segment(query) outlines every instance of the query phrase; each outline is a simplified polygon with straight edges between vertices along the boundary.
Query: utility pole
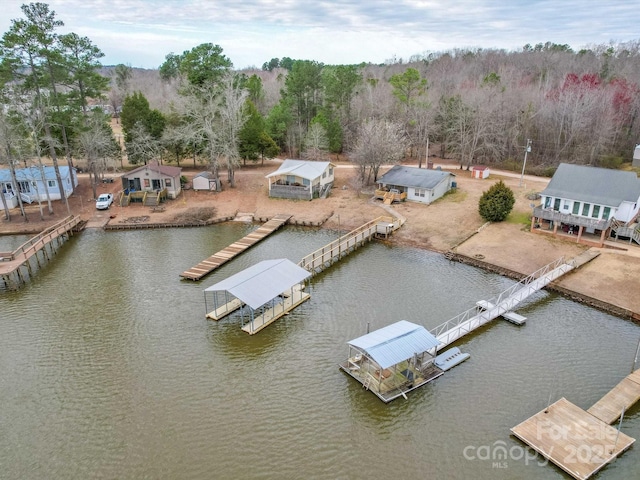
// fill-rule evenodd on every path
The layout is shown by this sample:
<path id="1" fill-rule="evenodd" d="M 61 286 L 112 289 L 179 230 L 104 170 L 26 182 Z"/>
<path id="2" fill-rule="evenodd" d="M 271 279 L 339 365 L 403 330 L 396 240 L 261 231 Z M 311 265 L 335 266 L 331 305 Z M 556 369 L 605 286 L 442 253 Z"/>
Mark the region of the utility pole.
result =
<path id="1" fill-rule="evenodd" d="M 523 183 L 523 179 L 525 171 L 527 156 L 527 155 L 531 150 L 531 140 L 527 138 L 527 144 L 525 148 L 525 153 L 522 171 L 520 179 L 519 186 L 522 187 Z"/>

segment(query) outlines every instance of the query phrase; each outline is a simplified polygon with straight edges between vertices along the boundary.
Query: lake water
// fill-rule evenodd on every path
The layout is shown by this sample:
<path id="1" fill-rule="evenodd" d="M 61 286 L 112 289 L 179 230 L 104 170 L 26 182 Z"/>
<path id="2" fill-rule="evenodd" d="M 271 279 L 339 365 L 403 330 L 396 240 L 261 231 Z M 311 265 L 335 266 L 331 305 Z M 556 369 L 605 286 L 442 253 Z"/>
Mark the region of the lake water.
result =
<path id="1" fill-rule="evenodd" d="M 287 258 L 295 262 L 338 236 L 334 231 L 287 226 L 196 284 L 181 280 L 178 274 L 253 230 L 256 225 L 232 224 L 203 228 L 113 232 L 88 230 L 68 241 L 28 285 L 16 292 L 0 291 L 0 479 L 210 479 L 378 479 L 383 478 L 568 479 L 557 467 L 522 457 L 527 450 L 510 433 L 510 429 L 561 396 L 586 409 L 629 373 L 640 335 L 640 326 L 542 290 L 517 309 L 529 319 L 521 328 L 498 319 L 456 344 L 472 358 L 428 385 L 386 405 L 337 368 L 348 352 L 346 342 L 367 332 L 403 319 L 431 328 L 509 287 L 511 280 L 447 260 L 435 253 L 373 241 L 309 282 L 310 300 L 254 337 L 241 331 L 239 317 L 216 322 L 206 320 L 203 289 L 264 259 Z M 639 477 L 640 455 L 633 447 L 600 473 L 607 480 Z M 624 416 L 623 432 L 640 439 L 640 408 L 635 407 Z M 478 453 L 495 450 L 499 444 L 511 450 L 509 458 L 498 466 Z M 20 244 L 25 238 L 0 237 L 0 252 Z"/>

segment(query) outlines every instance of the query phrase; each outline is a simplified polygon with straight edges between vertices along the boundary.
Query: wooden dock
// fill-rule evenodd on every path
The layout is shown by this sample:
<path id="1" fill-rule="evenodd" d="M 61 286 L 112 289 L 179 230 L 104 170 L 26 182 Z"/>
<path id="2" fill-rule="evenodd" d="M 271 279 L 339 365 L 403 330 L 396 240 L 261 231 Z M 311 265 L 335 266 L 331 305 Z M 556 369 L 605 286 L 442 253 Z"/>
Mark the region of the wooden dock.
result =
<path id="1" fill-rule="evenodd" d="M 298 263 L 299 266 L 306 269 L 313 275 L 319 273 L 369 241 L 376 237 L 388 238 L 391 233 L 401 227 L 405 220 L 392 217 L 381 216 L 363 225 L 331 242 L 325 246 L 306 256 Z"/>
<path id="2" fill-rule="evenodd" d="M 37 235 L 33 237 L 12 252 L 0 253 L 0 285 L 4 284 L 6 288 L 16 289 L 25 283 L 27 278 L 33 276 L 31 259 L 35 259 L 38 267 L 42 265 L 38 254 L 42 254 L 42 263 L 47 262 L 55 252 L 57 248 L 75 232 L 79 231 L 85 226 L 81 218 L 72 215 L 47 228 Z"/>
<path id="3" fill-rule="evenodd" d="M 635 440 L 563 398 L 511 429 L 513 434 L 544 457 L 575 478 L 581 480 L 589 478 L 629 448 Z"/>
<path id="4" fill-rule="evenodd" d="M 220 251 L 214 254 L 193 267 L 180 274 L 180 276 L 186 279 L 196 281 L 200 280 L 217 268 L 262 240 L 285 224 L 290 219 L 292 215 L 277 215 L 251 233 Z"/>
<path id="5" fill-rule="evenodd" d="M 606 423 L 611 424 L 615 422 L 621 415 L 623 410 L 626 411 L 633 405 L 640 400 L 640 368 L 626 377 L 616 386 L 591 407 L 586 411 Z"/>

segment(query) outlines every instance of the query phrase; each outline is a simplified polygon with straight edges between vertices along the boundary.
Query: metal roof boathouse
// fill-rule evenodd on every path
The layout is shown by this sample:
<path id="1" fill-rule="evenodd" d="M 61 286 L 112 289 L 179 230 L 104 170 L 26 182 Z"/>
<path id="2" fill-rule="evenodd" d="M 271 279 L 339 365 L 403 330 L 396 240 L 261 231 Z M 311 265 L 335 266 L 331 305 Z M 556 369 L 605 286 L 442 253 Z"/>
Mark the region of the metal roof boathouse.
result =
<path id="1" fill-rule="evenodd" d="M 256 333 L 286 314 L 302 303 L 310 298 L 309 294 L 303 291 L 304 282 L 312 274 L 287 259 L 275 259 L 260 262 L 232 276 L 205 289 L 205 308 L 208 312 L 206 316 L 213 320 L 219 320 L 239 309 L 242 319 L 242 329 L 250 334 Z M 213 310 L 209 311 L 210 304 L 213 304 Z M 207 301 L 207 296 L 211 296 L 211 302 Z"/>
<path id="2" fill-rule="evenodd" d="M 433 363 L 438 348 L 442 343 L 423 327 L 404 320 L 402 320 L 348 342 L 349 354 L 347 360 L 339 365 L 341 369 L 360 382 L 367 389 L 373 392 L 386 403 L 401 396 L 406 398 L 406 393 L 423 385 L 445 373 Z"/>

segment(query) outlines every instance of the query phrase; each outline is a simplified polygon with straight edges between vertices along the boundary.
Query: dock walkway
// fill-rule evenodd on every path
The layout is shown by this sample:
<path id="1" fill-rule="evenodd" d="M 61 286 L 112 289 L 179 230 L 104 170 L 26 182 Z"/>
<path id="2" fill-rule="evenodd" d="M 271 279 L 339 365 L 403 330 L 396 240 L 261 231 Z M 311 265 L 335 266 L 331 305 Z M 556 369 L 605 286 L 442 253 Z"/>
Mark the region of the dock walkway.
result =
<path id="1" fill-rule="evenodd" d="M 503 292 L 495 299 L 488 301 L 479 301 L 476 306 L 451 319 L 430 331 L 441 343 L 439 350 L 444 348 L 474 330 L 501 316 L 511 313 L 515 306 L 534 293 L 561 276 L 575 268 L 575 262 L 565 262 L 563 257 L 543 267 Z"/>
<path id="2" fill-rule="evenodd" d="M 623 380 L 591 407 L 586 411 L 607 424 L 613 424 L 621 415 L 623 411 L 627 411 L 633 405 L 640 400 L 640 369 L 638 369 L 623 379 Z"/>
<path id="3" fill-rule="evenodd" d="M 254 231 L 220 251 L 180 274 L 181 277 L 189 280 L 198 281 L 225 263 L 265 238 L 283 226 L 290 219 L 292 215 L 277 215 Z"/>
<path id="4" fill-rule="evenodd" d="M 84 223 L 80 217 L 71 215 L 31 238 L 12 252 L 0 252 L 0 281 L 6 287 L 15 289 L 25 283 L 26 278 L 33 275 L 32 267 L 30 260 L 34 257 L 39 267 L 41 262 L 37 254 L 42 253 L 43 262 L 47 261 L 60 245 L 69 237 L 84 227 Z"/>

